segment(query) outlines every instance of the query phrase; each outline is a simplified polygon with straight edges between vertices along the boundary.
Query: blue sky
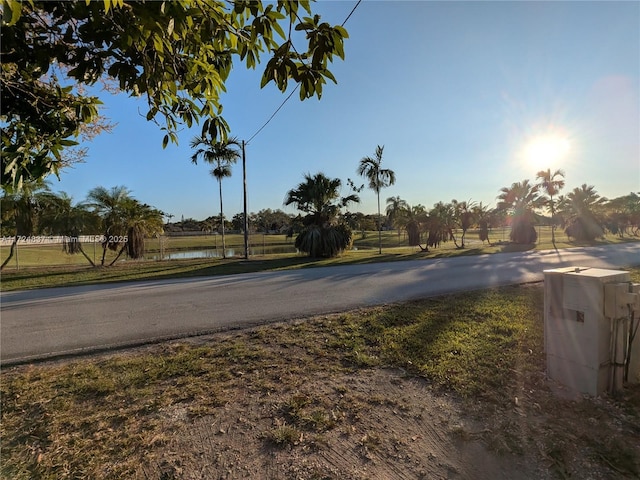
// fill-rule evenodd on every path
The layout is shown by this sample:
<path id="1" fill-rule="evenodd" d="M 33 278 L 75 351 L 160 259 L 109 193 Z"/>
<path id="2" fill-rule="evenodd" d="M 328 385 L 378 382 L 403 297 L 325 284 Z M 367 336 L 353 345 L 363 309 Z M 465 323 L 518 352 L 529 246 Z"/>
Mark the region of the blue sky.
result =
<path id="1" fill-rule="evenodd" d="M 594 186 L 599 194 L 611 198 L 640 190 L 640 2 L 435 2 L 427 1 L 397 2 L 364 0 L 346 24 L 350 37 L 345 43 L 346 59 L 332 65 L 338 84 L 326 86 L 321 100 L 311 99 L 301 102 L 295 94 L 265 129 L 246 146 L 249 211 L 271 208 L 296 213 L 295 208 L 282 206 L 286 192 L 302 181 L 303 174 L 320 172 L 343 181 L 343 194 L 348 194 L 347 177 L 364 184 L 355 171 L 362 156 L 373 155 L 377 145 L 384 145 L 383 167 L 396 171 L 397 183 L 381 192 L 383 207 L 386 197 L 399 196 L 411 204 L 431 207 L 436 201 L 471 200 L 494 206 L 500 188 L 525 179 L 534 181 L 537 170 L 564 168 L 568 191 L 585 183 Z M 126 185 L 136 198 L 175 216 L 200 219 L 219 214 L 217 184 L 205 164 L 191 165 L 189 140 L 199 133 L 199 127 L 180 131 L 180 144 L 161 148 L 162 132 L 143 118 L 145 104 L 137 99 L 104 93 L 104 114 L 117 124 L 115 130 L 88 143 L 88 161 L 62 173 L 60 180 L 50 179 L 55 191 L 65 190 L 79 202 L 93 186 Z M 236 137 L 249 140 L 286 97 L 272 85 L 259 89 L 261 71 L 246 71 L 240 63 L 232 73 L 223 100 L 225 117 Z M 242 170 L 237 164 L 232 177 L 223 181 L 225 215 L 229 218 L 242 210 Z M 313 8 L 328 22 L 340 25 L 357 2 L 353 1 L 319 1 Z M 376 212 L 375 193 L 364 189 L 361 204 L 350 209 L 370 213 Z"/>

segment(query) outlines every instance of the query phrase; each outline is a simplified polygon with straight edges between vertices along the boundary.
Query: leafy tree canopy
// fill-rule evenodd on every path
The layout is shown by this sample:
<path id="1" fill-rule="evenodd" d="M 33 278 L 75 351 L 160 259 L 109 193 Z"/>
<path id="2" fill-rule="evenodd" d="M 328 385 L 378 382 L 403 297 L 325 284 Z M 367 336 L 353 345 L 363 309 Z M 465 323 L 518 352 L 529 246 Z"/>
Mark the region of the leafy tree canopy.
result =
<path id="1" fill-rule="evenodd" d="M 349 36 L 344 28 L 321 22 L 320 16 L 312 14 L 309 0 L 279 0 L 275 3 L 244 0 L 227 2 L 206 0 L 144 1 L 105 0 L 96 3 L 89 0 L 62 2 L 2 0 L 1 63 L 2 185 L 17 185 L 58 172 L 64 164 L 62 151 L 75 144 L 82 127 L 98 119 L 99 98 L 86 94 L 82 87 L 103 80 L 113 80 L 118 88 L 134 96 L 144 96 L 148 102 L 147 120 L 156 122 L 164 132 L 163 146 L 178 140 L 176 131 L 182 125 L 202 124 L 202 134 L 225 141 L 230 128 L 222 116 L 221 94 L 234 63 L 242 63 L 248 68 L 255 68 L 263 54 L 268 56 L 261 83 L 262 88 L 272 81 L 282 91 L 286 91 L 290 79 L 300 85 L 300 99 L 320 97 L 326 80 L 336 81 L 328 67 L 335 57 L 344 58 L 343 40 Z"/>

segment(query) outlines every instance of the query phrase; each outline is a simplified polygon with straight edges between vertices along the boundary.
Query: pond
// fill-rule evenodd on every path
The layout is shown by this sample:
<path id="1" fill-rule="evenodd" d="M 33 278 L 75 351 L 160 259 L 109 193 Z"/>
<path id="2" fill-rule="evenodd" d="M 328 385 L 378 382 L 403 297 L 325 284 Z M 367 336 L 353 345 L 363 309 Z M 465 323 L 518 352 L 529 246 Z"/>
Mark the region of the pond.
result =
<path id="1" fill-rule="evenodd" d="M 173 251 L 165 251 L 161 258 L 164 260 L 190 259 L 205 258 L 222 258 L 222 248 L 218 249 L 205 249 L 195 250 Z M 268 245 L 264 246 L 253 246 L 249 248 L 249 255 L 279 254 L 284 254 L 288 253 L 293 254 L 298 253 L 297 249 L 292 245 Z M 244 247 L 226 248 L 226 258 L 244 255 Z M 150 260 L 161 260 L 159 252 L 146 257 Z"/>

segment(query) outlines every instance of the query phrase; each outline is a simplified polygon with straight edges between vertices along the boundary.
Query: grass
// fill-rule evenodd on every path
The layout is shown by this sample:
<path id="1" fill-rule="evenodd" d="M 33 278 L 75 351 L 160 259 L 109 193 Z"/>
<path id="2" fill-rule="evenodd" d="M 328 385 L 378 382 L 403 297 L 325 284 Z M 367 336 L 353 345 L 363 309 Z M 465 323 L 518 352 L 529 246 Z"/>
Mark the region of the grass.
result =
<path id="1" fill-rule="evenodd" d="M 631 390 L 631 397 L 618 401 L 625 414 L 617 414 L 615 422 L 605 422 L 607 412 L 602 401 L 577 404 L 560 400 L 550 394 L 544 378 L 543 327 L 543 292 L 538 284 L 474 292 L 344 313 L 295 323 L 266 326 L 240 333 L 219 335 L 207 341 L 183 342 L 152 346 L 132 352 L 73 360 L 64 364 L 48 363 L 4 369 L 0 386 L 2 454 L 1 479 L 108 478 L 132 477 L 139 465 L 149 462 L 154 450 L 166 444 L 171 433 L 164 430 L 161 418 L 166 409 L 180 405 L 190 418 L 224 414 L 223 404 L 241 398 L 255 398 L 272 419 L 272 427 L 261 434 L 266 444 L 290 448 L 322 444 L 324 432 L 354 424 L 364 410 L 383 401 L 375 398 L 361 399 L 351 396 L 349 386 L 341 383 L 328 392 L 313 390 L 313 379 L 381 367 L 403 368 L 408 374 L 422 377 L 438 388 L 467 400 L 469 408 L 496 421 L 485 440 L 498 451 L 522 452 L 526 448 L 540 448 L 559 474 L 571 472 L 571 452 L 580 447 L 579 463 L 584 456 L 612 475 L 639 475 L 640 461 L 633 446 L 625 442 L 623 431 L 640 424 L 640 389 Z M 362 447 L 374 451 L 382 441 L 375 432 L 362 438 Z M 513 417 L 521 427 L 526 418 L 533 418 L 528 439 L 518 436 Z M 583 429 L 577 439 L 572 432 L 586 419 L 599 419 L 597 429 Z M 546 423 L 539 416 L 540 410 L 559 413 Z M 640 281 L 640 267 L 631 269 L 633 281 Z M 514 397 L 522 399 L 514 411 Z"/>
<path id="2" fill-rule="evenodd" d="M 511 384 L 512 370 L 520 368 L 528 372 L 532 369 L 540 370 L 543 366 L 524 355 L 542 351 L 543 341 L 539 328 L 533 328 L 542 322 L 542 292 L 540 288 L 516 288 L 475 292 L 463 295 L 441 297 L 427 302 L 421 301 L 403 304 L 398 306 L 374 308 L 362 313 L 345 314 L 337 320 L 336 348 L 341 348 L 351 363 L 360 367 L 391 365 L 401 367 L 411 373 L 429 378 L 433 382 L 453 390 L 463 397 L 486 396 L 498 391 L 502 393 Z M 502 375 L 496 375 L 497 370 L 503 371 Z"/>
<path id="3" fill-rule="evenodd" d="M 549 229 L 540 228 L 540 242 L 536 245 L 515 245 L 498 243 L 483 246 L 471 231 L 467 236 L 467 249 L 456 249 L 452 241 L 424 253 L 415 247 L 408 247 L 406 239 L 395 232 L 383 232 L 383 251 L 380 256 L 377 251 L 377 232 L 365 232 L 364 239 L 357 233 L 354 244 L 355 250 L 346 251 L 341 257 L 329 259 L 314 259 L 298 254 L 282 254 L 252 255 L 248 261 L 240 257 L 157 261 L 122 261 L 111 267 L 93 268 L 79 255 L 70 256 L 62 253 L 59 246 L 49 246 L 35 245 L 19 247 L 19 261 L 23 268 L 8 267 L 2 272 L 1 287 L 3 291 L 37 288 L 152 279 L 162 279 L 220 275 L 323 266 L 346 265 L 404 260 L 417 260 L 465 255 L 486 254 L 552 248 Z M 171 237 L 164 248 L 176 251 L 204 248 L 214 236 L 201 237 Z M 257 240 L 253 235 L 253 244 L 263 238 L 266 246 L 291 246 L 291 240 L 282 235 L 259 235 Z M 627 237 L 610 236 L 589 245 L 599 245 L 639 240 Z M 568 242 L 558 235 L 557 248 L 566 248 L 584 245 Z M 229 235 L 228 246 L 241 245 L 241 235 Z M 508 238 L 508 231 L 495 231 L 492 239 L 496 242 L 502 238 Z M 8 251 L 7 246 L 0 248 L 0 255 L 3 259 Z M 60 258 L 66 263 L 46 265 Z M 148 246 L 153 252 L 155 239 L 150 241 Z M 92 256 L 93 252 L 89 247 L 87 254 Z M 100 258 L 99 245 L 96 254 Z"/>

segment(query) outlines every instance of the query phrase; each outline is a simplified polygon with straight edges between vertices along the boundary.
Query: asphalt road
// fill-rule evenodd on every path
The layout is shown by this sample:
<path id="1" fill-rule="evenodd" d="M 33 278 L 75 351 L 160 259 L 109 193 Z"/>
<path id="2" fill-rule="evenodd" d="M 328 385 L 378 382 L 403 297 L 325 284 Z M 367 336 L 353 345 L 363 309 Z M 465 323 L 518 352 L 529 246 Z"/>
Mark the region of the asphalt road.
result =
<path id="1" fill-rule="evenodd" d="M 625 266 L 640 264 L 640 242 L 601 247 L 575 248 L 566 250 L 500 254 L 321 268 L 212 277 L 55 288 L 1 293 L 0 298 L 0 362 L 4 365 L 60 356 L 142 344 L 283 320 L 426 297 L 446 293 L 543 280 L 543 269 L 571 266 L 618 269 Z"/>

